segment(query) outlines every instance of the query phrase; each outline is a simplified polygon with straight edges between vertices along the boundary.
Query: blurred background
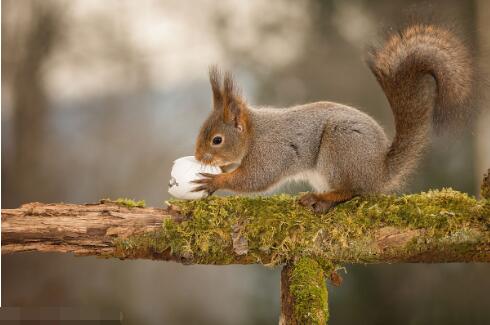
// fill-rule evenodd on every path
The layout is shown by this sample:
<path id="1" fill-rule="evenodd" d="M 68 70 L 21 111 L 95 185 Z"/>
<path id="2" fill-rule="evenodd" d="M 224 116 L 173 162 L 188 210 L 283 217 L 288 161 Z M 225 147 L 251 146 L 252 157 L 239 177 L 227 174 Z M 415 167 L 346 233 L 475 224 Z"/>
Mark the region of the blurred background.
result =
<path id="1" fill-rule="evenodd" d="M 372 115 L 393 135 L 392 115 L 382 92 L 363 61 L 366 46 L 379 37 L 379 32 L 398 25 L 408 16 L 429 17 L 456 27 L 475 51 L 483 66 L 488 60 L 490 48 L 490 2 L 485 0 L 405 1 L 332 0 L 210 1 L 49 0 L 27 1 L 3 0 L 2 5 L 2 144 L 2 208 L 13 208 L 30 201 L 86 203 L 106 198 L 126 197 L 145 200 L 150 206 L 161 206 L 168 197 L 167 183 L 174 158 L 192 154 L 195 137 L 210 109 L 211 97 L 207 79 L 208 66 L 215 63 L 234 72 L 250 104 L 285 106 L 321 100 L 337 101 L 358 107 Z M 279 312 L 279 268 L 269 269 L 259 266 L 186 266 L 164 262 L 106 260 L 57 254 L 26 253 L 2 257 L 2 301 L 4 306 L 83 306 L 121 310 L 126 324 L 277 324 Z M 330 289 L 331 324 L 490 324 L 490 264 L 407 265 L 346 266 L 343 286 Z M 490 118 L 487 112 L 468 128 L 454 137 L 437 137 L 406 192 L 450 187 L 476 195 L 483 173 L 490 165 Z M 305 190 L 305 186 L 288 186 L 283 191 Z"/>

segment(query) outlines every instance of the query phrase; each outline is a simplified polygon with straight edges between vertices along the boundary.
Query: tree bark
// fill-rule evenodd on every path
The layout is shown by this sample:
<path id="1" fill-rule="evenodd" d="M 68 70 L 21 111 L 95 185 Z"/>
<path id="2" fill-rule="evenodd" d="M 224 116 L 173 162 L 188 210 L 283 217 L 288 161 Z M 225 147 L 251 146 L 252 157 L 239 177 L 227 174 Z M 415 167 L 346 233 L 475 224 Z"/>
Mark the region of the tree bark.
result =
<path id="1" fill-rule="evenodd" d="M 282 267 L 281 273 L 281 313 L 279 323 L 279 325 L 296 325 L 297 322 L 294 316 L 294 311 L 293 306 L 294 302 L 293 297 L 290 291 L 290 282 L 291 264 L 287 264 Z"/>
<path id="2" fill-rule="evenodd" d="M 2 254 L 27 251 L 74 253 L 80 255 L 100 255 L 109 256 L 114 254 L 114 238 L 126 238 L 130 236 L 154 231 L 162 226 L 163 220 L 170 217 L 167 209 L 157 208 L 146 208 L 128 207 L 109 201 L 104 201 L 98 204 L 89 204 L 81 205 L 60 203 L 56 204 L 30 203 L 24 205 L 17 209 L 2 209 Z"/>

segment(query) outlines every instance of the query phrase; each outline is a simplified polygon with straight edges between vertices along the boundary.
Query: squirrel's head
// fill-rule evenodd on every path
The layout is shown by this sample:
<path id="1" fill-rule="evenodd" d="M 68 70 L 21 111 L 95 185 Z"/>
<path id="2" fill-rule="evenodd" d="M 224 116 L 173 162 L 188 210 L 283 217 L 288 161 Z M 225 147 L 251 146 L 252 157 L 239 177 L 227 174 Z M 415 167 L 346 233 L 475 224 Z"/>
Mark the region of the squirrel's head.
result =
<path id="1" fill-rule="evenodd" d="M 209 77 L 213 95 L 213 106 L 212 111 L 202 126 L 196 144 L 195 155 L 196 159 L 204 163 L 219 166 L 225 166 L 240 162 L 248 150 L 248 146 L 250 138 L 250 127 L 248 119 L 248 112 L 246 104 L 240 95 L 230 73 L 225 73 L 223 79 L 219 70 L 215 67 L 211 67 Z"/>

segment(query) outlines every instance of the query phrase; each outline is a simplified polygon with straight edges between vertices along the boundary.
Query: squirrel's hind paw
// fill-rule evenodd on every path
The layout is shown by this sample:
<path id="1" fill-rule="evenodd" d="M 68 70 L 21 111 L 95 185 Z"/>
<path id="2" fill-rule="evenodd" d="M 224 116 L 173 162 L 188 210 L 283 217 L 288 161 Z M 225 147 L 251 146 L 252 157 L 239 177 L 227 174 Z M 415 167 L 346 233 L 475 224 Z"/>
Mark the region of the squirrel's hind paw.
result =
<path id="1" fill-rule="evenodd" d="M 306 194 L 305 194 L 299 198 L 299 204 L 311 209 L 316 213 L 325 213 L 327 212 L 334 207 L 340 203 L 338 202 L 325 200 L 318 196 L 317 194 L 313 193 L 308 193 Z"/>

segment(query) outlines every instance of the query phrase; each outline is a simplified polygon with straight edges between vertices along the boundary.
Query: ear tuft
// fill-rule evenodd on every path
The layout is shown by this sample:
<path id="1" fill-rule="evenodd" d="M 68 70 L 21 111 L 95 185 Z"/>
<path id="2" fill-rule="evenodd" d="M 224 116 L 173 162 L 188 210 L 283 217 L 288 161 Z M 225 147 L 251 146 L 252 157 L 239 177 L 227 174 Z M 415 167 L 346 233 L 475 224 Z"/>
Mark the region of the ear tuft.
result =
<path id="1" fill-rule="evenodd" d="M 213 105 L 214 109 L 221 109 L 223 104 L 223 93 L 221 87 L 221 82 L 222 76 L 221 72 L 217 66 L 216 65 L 212 65 L 209 69 L 209 79 L 211 86 L 213 94 Z"/>
<path id="2" fill-rule="evenodd" d="M 227 71 L 224 76 L 224 86 L 223 95 L 224 99 L 223 103 L 224 109 L 224 118 L 225 122 L 230 123 L 234 123 L 237 127 L 241 121 L 242 117 L 242 107 L 243 103 L 240 96 L 238 89 L 231 73 Z"/>
<path id="3" fill-rule="evenodd" d="M 240 132 L 243 131 L 243 122 L 244 114 L 243 110 L 244 102 L 241 98 L 240 93 L 231 73 L 228 71 L 224 73 L 224 77 L 217 66 L 214 65 L 209 68 L 209 78 L 213 94 L 213 106 L 215 110 L 222 110 L 224 123 L 233 123 L 238 128 Z"/>
<path id="4" fill-rule="evenodd" d="M 235 82 L 233 78 L 233 75 L 228 71 L 226 71 L 224 77 L 224 91 L 225 99 L 230 100 L 232 100 L 235 95 L 237 95 L 236 92 L 237 91 Z"/>

